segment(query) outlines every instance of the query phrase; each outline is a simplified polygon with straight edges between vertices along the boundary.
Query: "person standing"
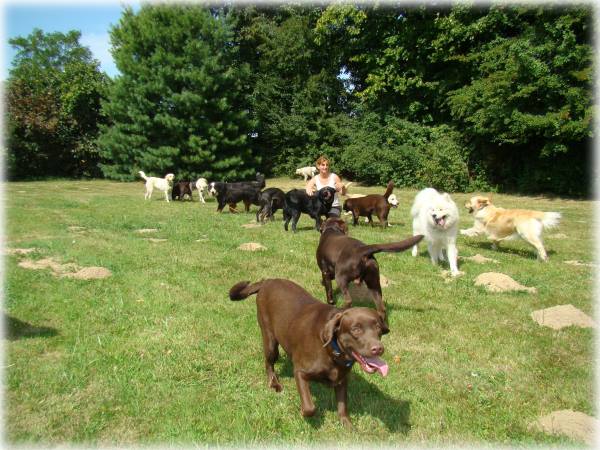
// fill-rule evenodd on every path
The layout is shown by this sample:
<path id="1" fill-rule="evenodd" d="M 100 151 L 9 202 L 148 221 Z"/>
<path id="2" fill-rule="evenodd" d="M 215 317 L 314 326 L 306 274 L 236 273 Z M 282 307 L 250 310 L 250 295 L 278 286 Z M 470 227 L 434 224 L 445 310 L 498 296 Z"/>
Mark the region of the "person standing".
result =
<path id="1" fill-rule="evenodd" d="M 341 213 L 340 203 L 338 193 L 343 193 L 343 189 L 344 187 L 338 175 L 330 171 L 330 161 L 324 156 L 322 156 L 317 159 L 316 164 L 319 173 L 309 180 L 306 186 L 306 191 L 309 196 L 313 196 L 316 188 L 317 191 L 326 186 L 333 187 L 336 191 L 331 209 L 327 217 L 339 217 Z"/>

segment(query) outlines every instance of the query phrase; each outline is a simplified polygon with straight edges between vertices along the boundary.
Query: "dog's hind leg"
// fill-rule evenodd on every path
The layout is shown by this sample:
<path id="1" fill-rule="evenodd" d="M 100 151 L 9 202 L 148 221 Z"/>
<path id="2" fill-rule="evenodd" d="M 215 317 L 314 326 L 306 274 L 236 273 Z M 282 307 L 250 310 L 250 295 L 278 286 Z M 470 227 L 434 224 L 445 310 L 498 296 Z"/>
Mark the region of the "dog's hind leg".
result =
<path id="1" fill-rule="evenodd" d="M 265 361 L 265 366 L 267 377 L 268 386 L 277 392 L 281 392 L 283 389 L 274 370 L 274 365 L 279 357 L 278 342 L 269 330 L 269 326 L 259 319 L 261 331 L 263 339 L 263 346 Z"/>
<path id="2" fill-rule="evenodd" d="M 547 261 L 548 259 L 541 237 L 542 227 L 540 223 L 536 221 L 535 225 L 528 227 L 517 227 L 517 231 L 520 237 L 535 247 L 538 253 L 537 257 L 542 261 Z"/>
<path id="3" fill-rule="evenodd" d="M 367 273 L 364 279 L 365 283 L 374 302 L 377 310 L 382 319 L 387 323 L 386 315 L 386 311 L 382 296 L 382 292 L 380 283 L 378 266 L 376 261 L 373 259 L 367 263 Z M 369 265 L 375 266 L 369 270 Z"/>
<path id="4" fill-rule="evenodd" d="M 327 302 L 332 305 L 335 305 L 335 300 L 333 299 L 332 278 L 331 274 L 328 271 L 322 270 L 322 283 L 325 288 Z"/>

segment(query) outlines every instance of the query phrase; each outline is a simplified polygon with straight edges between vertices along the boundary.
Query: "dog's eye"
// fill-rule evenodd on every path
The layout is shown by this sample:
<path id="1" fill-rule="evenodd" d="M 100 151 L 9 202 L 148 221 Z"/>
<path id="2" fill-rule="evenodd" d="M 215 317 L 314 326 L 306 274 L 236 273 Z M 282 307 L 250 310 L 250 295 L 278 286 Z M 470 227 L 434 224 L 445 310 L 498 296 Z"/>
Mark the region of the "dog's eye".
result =
<path id="1" fill-rule="evenodd" d="M 351 328 L 351 333 L 354 335 L 358 335 L 362 334 L 363 331 L 361 326 L 360 325 L 356 325 Z"/>

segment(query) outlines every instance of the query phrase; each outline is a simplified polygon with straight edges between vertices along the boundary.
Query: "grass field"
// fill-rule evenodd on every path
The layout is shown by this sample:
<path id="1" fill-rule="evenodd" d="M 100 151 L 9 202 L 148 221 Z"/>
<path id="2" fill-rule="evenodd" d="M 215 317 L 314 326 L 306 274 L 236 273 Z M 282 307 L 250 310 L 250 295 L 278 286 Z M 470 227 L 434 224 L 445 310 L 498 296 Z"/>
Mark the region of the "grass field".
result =
<path id="1" fill-rule="evenodd" d="M 312 390 L 318 410 L 314 418 L 302 419 L 290 362 L 283 352 L 276 369 L 285 390 L 279 394 L 267 389 L 254 297 L 233 303 L 226 292 L 236 281 L 278 277 L 292 279 L 320 299 L 325 298 L 314 256 L 319 236 L 308 216 L 302 215 L 297 235 L 283 230 L 280 210 L 275 221 L 258 228 L 241 227 L 253 221 L 256 207 L 248 214 L 216 213 L 216 202 L 167 202 L 158 194 L 144 203 L 142 183 L 117 183 L 106 181 L 51 181 L 5 184 L 7 248 L 37 249 L 27 256 L 5 255 L 4 308 L 7 332 L 5 343 L 5 438 L 8 443 L 52 445 L 62 443 L 110 445 L 152 444 L 213 445 L 313 445 L 317 444 L 366 445 L 532 444 L 555 445 L 577 444 L 568 438 L 529 430 L 530 422 L 555 410 L 570 409 L 594 415 L 593 381 L 593 330 L 575 327 L 555 331 L 538 325 L 529 316 L 535 310 L 569 303 L 589 315 L 593 314 L 593 267 L 565 264 L 570 260 L 594 262 L 593 202 L 555 198 L 494 195 L 495 205 L 562 212 L 561 226 L 544 234 L 549 263 L 537 263 L 533 248 L 522 241 L 511 241 L 495 252 L 484 238 L 458 238 L 459 256 L 483 255 L 499 263 L 458 262 L 465 275 L 446 283 L 440 268 L 431 265 L 423 244 L 416 259 L 408 253 L 377 255 L 382 274 L 393 283 L 382 291 L 388 310 L 391 333 L 382 338 L 391 372 L 388 377 L 370 376 L 354 366 L 349 385 L 349 413 L 355 429 L 349 432 L 338 422 L 333 389 L 313 383 Z M 411 235 L 410 208 L 415 190 L 395 190 L 401 205 L 390 213 L 391 228 L 350 227 L 350 235 L 369 243 L 396 241 Z M 38 260 L 51 257 L 58 263 L 106 267 L 113 275 L 107 279 L 87 280 L 54 276 L 51 270 L 28 270 L 17 265 L 25 259 Z M 503 272 L 524 285 L 538 288 L 538 293 L 489 293 L 472 282 L 479 273 L 491 271 Z M 462 206 L 469 195 L 452 194 L 461 211 L 461 228 L 471 227 L 471 220 Z M 302 180 L 267 179 L 267 187 L 302 187 Z M 246 253 L 236 248 L 246 242 L 260 242 L 267 250 Z M 354 193 L 383 193 L 384 187 L 353 187 Z M 373 307 L 371 301 L 361 300 L 354 305 Z M 144 235 L 139 229 L 157 229 Z"/>

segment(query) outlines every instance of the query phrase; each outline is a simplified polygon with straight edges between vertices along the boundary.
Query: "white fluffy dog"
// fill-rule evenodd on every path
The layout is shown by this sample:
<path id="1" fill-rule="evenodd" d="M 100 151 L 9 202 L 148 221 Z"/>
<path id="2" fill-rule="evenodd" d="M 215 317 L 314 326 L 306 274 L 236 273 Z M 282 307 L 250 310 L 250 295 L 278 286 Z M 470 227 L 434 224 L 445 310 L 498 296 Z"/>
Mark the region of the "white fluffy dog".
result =
<path id="1" fill-rule="evenodd" d="M 196 182 L 195 184 L 197 191 L 198 189 L 199 197 L 199 201 L 205 204 L 204 193 L 208 194 L 208 184 L 207 179 L 203 178 L 199 178 Z"/>
<path id="2" fill-rule="evenodd" d="M 306 166 L 308 167 L 303 167 L 296 170 L 295 174 L 298 175 L 303 176 L 305 182 L 306 182 L 308 178 L 312 178 L 319 171 L 313 166 Z"/>
<path id="3" fill-rule="evenodd" d="M 413 222 L 413 235 L 423 234 L 427 242 L 429 255 L 433 264 L 444 260 L 444 249 L 449 263 L 451 275 L 457 277 L 460 273 L 457 266 L 458 254 L 456 244 L 458 229 L 459 212 L 455 203 L 447 193 L 441 194 L 433 188 L 422 189 L 416 196 L 411 211 Z M 417 257 L 418 249 L 416 244 L 412 250 L 412 255 Z"/>
<path id="4" fill-rule="evenodd" d="M 154 188 L 164 192 L 166 201 L 169 202 L 169 193 L 172 189 L 172 186 L 174 178 L 174 174 L 170 173 L 163 178 L 151 177 L 147 177 L 143 171 L 139 171 L 140 176 L 146 181 L 145 186 L 145 200 L 150 199 Z"/>

